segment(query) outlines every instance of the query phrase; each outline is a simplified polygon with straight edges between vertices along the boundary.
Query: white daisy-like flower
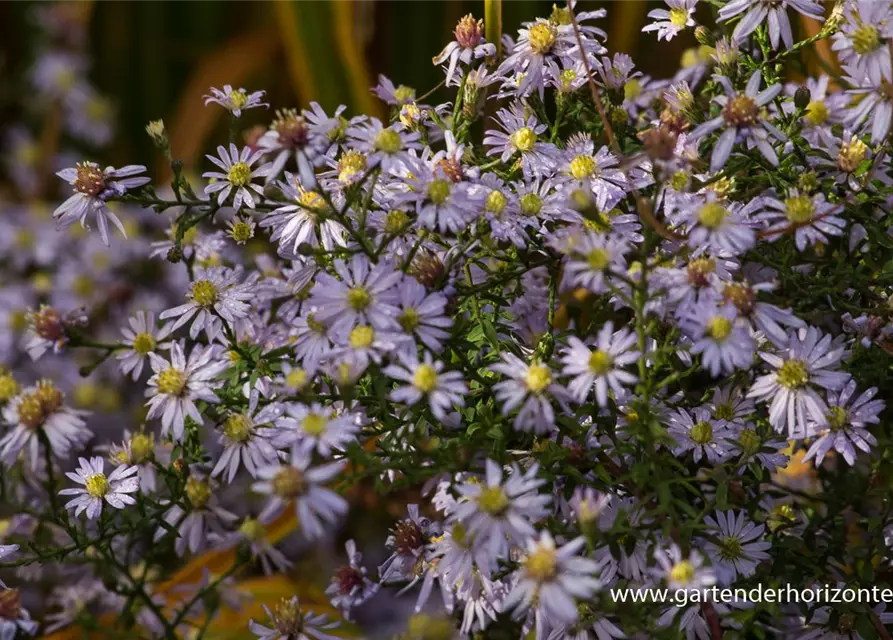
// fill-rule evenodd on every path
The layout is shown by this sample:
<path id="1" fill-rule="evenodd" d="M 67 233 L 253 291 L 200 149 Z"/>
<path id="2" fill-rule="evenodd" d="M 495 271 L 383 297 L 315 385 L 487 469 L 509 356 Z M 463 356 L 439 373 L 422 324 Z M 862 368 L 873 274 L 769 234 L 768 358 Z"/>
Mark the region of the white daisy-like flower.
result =
<path id="1" fill-rule="evenodd" d="M 186 295 L 188 301 L 184 304 L 164 311 L 160 316 L 162 320 L 175 319 L 169 331 L 174 331 L 191 320 L 190 336 L 193 340 L 197 338 L 200 332 L 204 331 L 210 341 L 215 341 L 223 332 L 222 321 L 226 321 L 231 328 L 238 321 L 248 316 L 250 311 L 249 301 L 257 297 L 256 274 L 252 274 L 246 282 L 241 282 L 241 270 L 232 269 L 225 267 L 213 267 L 197 271 L 196 278 Z"/>
<path id="2" fill-rule="evenodd" d="M 780 239 L 793 230 L 796 248 L 800 251 L 804 251 L 808 245 L 828 242 L 828 236 L 842 236 L 847 222 L 836 214 L 843 210 L 840 206 L 827 202 L 823 194 L 819 193 L 813 195 L 801 194 L 796 190 L 792 190 L 784 200 L 766 195 L 754 202 L 754 206 L 762 205 L 765 211 L 754 216 L 755 221 L 768 221 L 767 237 L 772 241 Z"/>
<path id="3" fill-rule="evenodd" d="M 818 20 L 822 19 L 824 11 L 822 5 L 812 0 L 732 0 L 720 8 L 718 20 L 727 21 L 740 14 L 745 13 L 736 26 L 733 33 L 733 38 L 737 41 L 743 40 L 762 24 L 768 24 L 770 42 L 775 50 L 782 41 L 787 49 L 791 49 L 794 43 L 790 22 L 786 12 L 789 7 L 804 16 Z"/>
<path id="4" fill-rule="evenodd" d="M 568 389 L 578 403 L 584 402 L 591 389 L 595 387 L 597 401 L 600 407 L 607 407 L 609 389 L 616 395 L 623 395 L 623 385 L 631 385 L 637 381 L 637 377 L 622 369 L 638 360 L 641 352 L 634 350 L 637 340 L 636 334 L 626 329 L 621 329 L 615 332 L 613 322 L 609 321 L 599 331 L 592 349 L 575 336 L 569 337 L 569 346 L 562 357 L 562 361 L 565 365 L 562 374 L 574 377 L 568 385 Z"/>
<path id="5" fill-rule="evenodd" d="M 688 245 L 694 249 L 707 246 L 715 253 L 723 255 L 736 256 L 746 252 L 756 244 L 756 233 L 746 215 L 742 214 L 742 206 L 736 203 L 722 202 L 715 198 L 708 198 L 707 202 L 699 201 L 688 213 L 692 227 L 688 234 Z"/>
<path id="6" fill-rule="evenodd" d="M 696 25 L 693 16 L 698 0 L 665 0 L 669 9 L 657 9 L 649 12 L 648 17 L 656 21 L 642 28 L 642 32 L 648 32 L 657 31 L 658 42 L 662 39 L 669 41 L 685 29 Z"/>
<path id="7" fill-rule="evenodd" d="M 400 365 L 390 365 L 384 369 L 383 373 L 399 381 L 407 383 L 391 392 L 389 398 L 394 401 L 413 405 L 426 397 L 432 413 L 438 420 L 443 420 L 447 413 L 457 407 L 464 407 L 464 396 L 468 391 L 459 371 L 443 371 L 444 365 L 441 361 L 435 361 L 430 353 L 425 352 L 423 361 L 419 361 L 415 354 L 399 353 Z"/>
<path id="8" fill-rule="evenodd" d="M 139 311 L 128 320 L 129 327 L 125 327 L 121 330 L 128 348 L 119 351 L 115 356 L 120 362 L 119 366 L 124 375 L 130 375 L 135 382 L 141 376 L 148 354 L 168 349 L 171 344 L 163 342 L 174 330 L 168 323 L 160 328 L 156 325 L 154 312 Z"/>
<path id="9" fill-rule="evenodd" d="M 335 453 L 344 451 L 350 443 L 355 442 L 360 429 L 355 415 L 348 413 L 337 414 L 332 408 L 326 408 L 317 402 L 310 405 L 298 404 L 289 404 L 286 409 L 286 415 L 275 422 L 279 430 L 276 436 L 275 443 L 277 447 L 293 447 L 305 455 L 311 455 L 314 451 L 324 458 L 332 457 Z"/>
<path id="10" fill-rule="evenodd" d="M 170 435 L 176 441 L 183 441 L 186 419 L 190 418 L 199 425 L 203 424 L 203 418 L 194 403 L 199 400 L 210 403 L 218 403 L 219 399 L 213 390 L 222 384 L 214 379 L 228 367 L 228 363 L 218 358 L 216 349 L 209 346 L 195 345 L 187 360 L 182 343 L 175 343 L 171 345 L 170 360 L 166 360 L 154 353 L 150 354 L 150 364 L 155 374 L 148 381 L 149 388 L 146 393 L 149 398 L 147 405 L 149 409 L 147 418 L 151 419 L 160 417 L 162 422 L 162 435 Z"/>
<path id="11" fill-rule="evenodd" d="M 326 614 L 315 614 L 311 612 L 302 612 L 297 595 L 290 599 L 283 598 L 275 608 L 271 610 L 267 605 L 263 605 L 271 626 L 265 626 L 252 619 L 249 623 L 250 630 L 261 640 L 338 640 L 337 636 L 331 635 L 325 632 L 339 626 L 339 622 L 330 622 Z"/>
<path id="12" fill-rule="evenodd" d="M 217 202 L 221 207 L 229 196 L 234 193 L 232 207 L 239 211 L 243 203 L 250 208 L 255 208 L 257 201 L 263 197 L 263 186 L 252 182 L 254 178 L 266 176 L 269 170 L 269 164 L 265 164 L 253 169 L 251 168 L 265 153 L 261 150 L 252 152 L 251 147 L 245 146 L 240 153 L 235 144 L 231 143 L 228 150 L 221 145 L 217 147 L 218 156 L 206 155 L 209 160 L 224 172 L 212 171 L 203 173 L 203 177 L 215 179 L 205 187 L 205 195 L 217 194 Z"/>
<path id="13" fill-rule="evenodd" d="M 867 77 L 875 84 L 879 84 L 884 80 L 890 82 L 893 78 L 889 42 L 893 35 L 893 13 L 885 3 L 874 0 L 853 0 L 845 5 L 844 18 L 833 38 L 832 50 L 836 51 L 841 61 Z"/>
<path id="14" fill-rule="evenodd" d="M 296 253 L 304 242 L 315 248 L 321 245 L 325 250 L 330 251 L 337 246 L 347 246 L 347 229 L 340 223 L 330 217 L 331 212 L 329 206 L 318 192 L 306 189 L 298 182 L 294 176 L 286 172 L 286 181 L 276 183 L 284 195 L 293 203 L 279 207 L 266 216 L 260 223 L 261 227 L 274 229 L 270 240 L 279 243 L 281 249 Z"/>
<path id="15" fill-rule="evenodd" d="M 78 496 L 66 503 L 66 508 L 74 508 L 76 517 L 85 511 L 89 520 L 99 516 L 104 502 L 117 509 L 122 509 L 126 506 L 136 504 L 136 499 L 130 495 L 139 491 L 138 467 L 125 465 L 118 466 L 107 478 L 104 473 L 104 461 L 102 457 L 94 457 L 90 459 L 79 458 L 79 468 L 74 472 L 69 472 L 65 475 L 83 487 L 59 490 L 59 495 Z"/>
<path id="16" fill-rule="evenodd" d="M 729 446 L 725 439 L 730 435 L 724 422 L 713 418 L 709 408 L 703 406 L 694 408 L 691 413 L 682 407 L 668 415 L 668 432 L 676 441 L 676 446 L 672 448 L 675 455 L 680 456 L 691 450 L 696 463 L 705 457 L 710 463 L 715 464 L 725 459 L 729 453 Z"/>
<path id="17" fill-rule="evenodd" d="M 606 281 L 610 276 L 610 272 L 625 274 L 627 269 L 624 255 L 629 249 L 628 245 L 621 239 L 613 235 L 609 235 L 588 231 L 580 236 L 571 249 L 566 268 L 566 275 L 572 284 L 581 286 L 595 293 L 606 293 L 609 289 Z"/>
<path id="18" fill-rule="evenodd" d="M 266 92 L 262 90 L 256 91 L 249 94 L 244 88 L 234 89 L 231 85 L 225 84 L 222 90 L 212 87 L 209 89 L 210 95 L 203 96 L 205 100 L 205 106 L 211 103 L 216 103 L 230 112 L 237 118 L 241 116 L 243 110 L 260 107 L 268 107 L 270 105 L 261 101 Z"/>
<path id="19" fill-rule="evenodd" d="M 757 565 L 762 561 L 770 558 L 766 551 L 771 548 L 771 543 L 762 540 L 765 529 L 765 525 L 757 525 L 746 517 L 746 513 L 742 511 L 737 514 L 731 510 L 727 512 L 718 511 L 715 517 L 707 516 L 704 521 L 711 538 L 703 547 L 711 561 L 711 565 L 716 574 L 718 581 L 723 584 L 730 584 L 739 578 L 747 578 L 755 573 Z"/>
<path id="20" fill-rule="evenodd" d="M 514 421 L 514 428 L 520 431 L 533 431 L 539 434 L 547 433 L 555 429 L 555 413 L 551 403 L 552 398 L 564 405 L 571 396 L 566 389 L 554 380 L 552 369 L 546 364 L 536 360 L 528 364 L 513 354 L 505 353 L 501 355 L 502 361 L 492 366 L 491 370 L 509 378 L 494 385 L 497 400 L 502 403 L 502 414 L 507 415 L 520 406 L 520 409 Z"/>
<path id="21" fill-rule="evenodd" d="M 694 550 L 686 557 L 678 546 L 674 543 L 667 549 L 657 548 L 653 554 L 658 566 L 651 570 L 656 578 L 665 582 L 670 589 L 699 590 L 713 585 L 717 581 L 714 571 L 705 565 L 703 553 Z"/>
<path id="22" fill-rule="evenodd" d="M 77 164 L 74 168 L 68 168 L 58 172 L 58 176 L 70 184 L 75 193 L 64 202 L 55 210 L 53 215 L 60 229 L 65 229 L 78 220 L 83 228 L 88 228 L 87 217 L 94 213 L 103 242 L 108 246 L 108 218 L 112 221 L 126 239 L 126 232 L 122 223 L 106 204 L 109 199 L 122 196 L 130 189 L 141 186 L 151 181 L 149 177 L 131 177 L 146 171 L 146 167 L 141 165 L 130 165 L 117 169 L 110 166 L 103 169 L 97 163 L 86 161 Z"/>
<path id="23" fill-rule="evenodd" d="M 879 416 L 885 405 L 883 400 L 873 399 L 879 389 L 872 387 L 855 398 L 856 383 L 851 379 L 839 393 L 828 392 L 828 403 L 827 426 L 823 428 L 812 427 L 812 431 L 819 437 L 811 444 L 802 462 L 814 460 L 817 467 L 821 464 L 825 456 L 833 449 L 839 453 L 849 465 L 855 464 L 857 449 L 867 453 L 877 444 L 877 439 L 867 430 L 867 425 L 879 423 Z"/>
<path id="24" fill-rule="evenodd" d="M 751 336 L 747 324 L 736 322 L 737 308 L 731 303 L 718 304 L 714 301 L 706 301 L 696 306 L 692 306 L 688 314 L 681 321 L 682 327 L 692 340 L 691 353 L 701 354 L 703 367 L 714 377 L 733 374 L 736 370 L 749 368 L 753 361 L 756 344 Z"/>
<path id="25" fill-rule="evenodd" d="M 257 411 L 258 394 L 253 394 L 247 411 L 229 414 L 223 422 L 219 440 L 224 447 L 211 474 L 212 478 L 225 473 L 227 481 L 232 483 L 241 464 L 252 477 L 256 477 L 259 468 L 278 462 L 279 454 L 273 443 L 275 429 L 264 425 L 268 425 L 281 414 L 282 410 L 278 404 L 270 404 Z"/>
<path id="26" fill-rule="evenodd" d="M 769 423 L 780 432 L 787 431 L 789 438 L 802 438 L 807 436 L 811 424 L 815 422 L 815 429 L 828 427 L 828 407 L 814 387 L 830 390 L 841 390 L 851 377 L 849 373 L 832 370 L 838 367 L 846 350 L 841 344 L 833 343 L 831 335 L 823 335 L 816 327 L 808 327 L 791 334 L 788 347 L 776 353 L 759 352 L 760 357 L 776 370 L 772 373 L 758 377 L 747 395 L 759 401 L 770 402 Z"/>

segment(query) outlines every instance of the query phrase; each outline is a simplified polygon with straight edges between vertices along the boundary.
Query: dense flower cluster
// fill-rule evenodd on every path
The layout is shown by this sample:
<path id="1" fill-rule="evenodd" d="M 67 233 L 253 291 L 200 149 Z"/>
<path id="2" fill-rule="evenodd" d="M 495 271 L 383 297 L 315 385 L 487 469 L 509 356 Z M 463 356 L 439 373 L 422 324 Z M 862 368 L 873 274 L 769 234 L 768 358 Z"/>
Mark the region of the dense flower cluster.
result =
<path id="1" fill-rule="evenodd" d="M 577 12 L 572 3 L 488 43 L 484 23 L 466 15 L 439 56 L 452 102 L 419 104 L 414 90 L 383 78 L 374 90 L 391 108 L 388 120 L 322 108 L 277 110 L 268 131 L 246 146 L 234 139 L 207 156 L 201 185 L 189 181 L 175 161 L 171 194 L 136 164 L 115 169 L 84 160 L 57 173 L 71 193 L 53 214 L 61 230 L 76 222 L 99 229 L 70 246 L 21 214 L 1 235 L 0 259 L 13 284 L 0 290 L 10 312 L 0 331 L 2 497 L 14 516 L 1 535 L 0 567 L 19 567 L 20 586 L 0 586 L 0 636 L 39 629 L 22 604 L 34 575 L 62 579 L 49 603 L 37 603 L 43 631 L 80 623 L 117 625 L 145 637 L 202 636 L 220 612 L 241 605 L 236 575 L 289 573 L 295 559 L 273 532 L 296 520 L 300 541 L 319 545 L 346 520 L 357 487 L 418 496 L 391 528 L 383 549 L 346 547 L 346 564 L 333 572 L 327 603 L 303 608 L 297 595 L 265 609 L 249 626 L 258 638 L 326 639 L 384 593 L 413 596 L 406 638 L 843 638 L 886 637 L 893 618 L 880 603 L 735 603 L 711 600 L 709 586 L 875 586 L 886 581 L 893 558 L 890 446 L 883 390 L 892 388 L 893 174 L 890 163 L 892 11 L 888 3 L 850 0 L 829 11 L 813 0 L 739 0 L 702 6 L 694 0 L 669 0 L 644 30 L 666 41 L 693 27 L 699 44 L 673 79 L 643 76 L 627 55 L 609 53 L 601 11 Z M 785 63 L 826 38 L 843 73 L 787 84 Z M 234 125 L 266 95 L 226 86 L 204 97 L 207 107 L 227 109 Z M 236 548 L 229 564 L 171 588 L 185 559 Z M 651 587 L 685 590 L 688 604 L 614 601 L 613 589 Z M 794 40 L 793 12 L 824 21 L 807 41 Z M 127 377 L 141 395 L 142 420 L 121 411 Z M 108 219 L 120 230 L 155 234 L 150 246 L 109 237 Z M 164 153 L 171 154 L 162 122 L 147 129 Z M 115 292 L 113 284 L 148 278 L 149 288 Z"/>

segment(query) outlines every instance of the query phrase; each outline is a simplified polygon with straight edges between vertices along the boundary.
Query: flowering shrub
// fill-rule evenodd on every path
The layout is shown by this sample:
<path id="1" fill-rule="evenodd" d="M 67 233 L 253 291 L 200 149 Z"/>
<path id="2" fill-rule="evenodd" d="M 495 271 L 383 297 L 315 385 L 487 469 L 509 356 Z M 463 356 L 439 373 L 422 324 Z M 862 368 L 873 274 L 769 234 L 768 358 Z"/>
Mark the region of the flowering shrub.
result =
<path id="1" fill-rule="evenodd" d="M 275 534 L 294 516 L 301 539 L 318 543 L 336 530 L 351 508 L 344 494 L 357 486 L 421 493 L 392 528 L 378 569 L 367 565 L 353 540 L 326 593 L 333 607 L 306 607 L 294 596 L 255 614 L 249 628 L 259 638 L 329 638 L 384 591 L 407 597 L 416 609 L 405 637 L 668 638 L 888 638 L 893 617 L 880 602 L 723 602 L 709 587 L 889 586 L 891 442 L 879 389 L 891 389 L 891 166 L 891 17 L 889 4 L 859 0 L 826 9 L 811 0 L 668 1 L 645 29 L 662 41 L 693 28 L 701 45 L 669 81 L 642 76 L 627 55 L 609 53 L 598 23 L 606 13 L 560 6 L 498 42 L 487 42 L 483 24 L 467 15 L 434 63 L 443 67 L 453 102 L 435 105 L 384 78 L 374 92 L 391 106 L 390 121 L 321 108 L 279 110 L 266 133 L 240 144 L 239 121 L 249 109 L 266 108 L 263 91 L 212 87 L 205 104 L 231 112 L 233 139 L 206 157 L 204 181 L 189 180 L 159 120 L 146 130 L 171 163 L 171 185 L 154 183 L 144 166 L 104 167 L 86 160 L 57 172 L 71 194 L 53 213 L 58 226 L 99 230 L 68 245 L 36 228 L 25 251 L 4 248 L 5 297 L 32 306 L 20 344 L 35 364 L 23 363 L 11 327 L 3 332 L 1 491 L 9 515 L 0 566 L 20 570 L 0 594 L 0 635 L 5 638 L 69 627 L 112 628 L 123 637 L 213 637 L 215 620 L 241 605 L 239 576 L 290 573 L 293 559 Z M 805 51 L 829 38 L 844 75 L 784 84 Z M 145 397 L 145 416 L 96 421 L 87 410 L 134 394 L 127 377 Z M 684 592 L 686 603 L 617 601 L 613 589 L 663 586 Z M 208 568 L 191 583 L 180 581 L 191 557 L 235 548 L 226 568 Z M 794 41 L 791 12 L 825 20 L 809 40 Z M 170 223 L 167 240 L 119 245 L 117 235 L 157 234 L 158 218 Z M 79 372 L 95 382 L 70 400 L 64 389 L 77 385 L 70 359 L 83 356 Z M 38 576 L 57 581 L 48 601 L 27 600 Z M 149 286 L 119 296 L 110 287 L 129 279 Z M 35 286 L 57 264 L 60 286 Z M 90 255 L 107 257 L 91 271 Z"/>

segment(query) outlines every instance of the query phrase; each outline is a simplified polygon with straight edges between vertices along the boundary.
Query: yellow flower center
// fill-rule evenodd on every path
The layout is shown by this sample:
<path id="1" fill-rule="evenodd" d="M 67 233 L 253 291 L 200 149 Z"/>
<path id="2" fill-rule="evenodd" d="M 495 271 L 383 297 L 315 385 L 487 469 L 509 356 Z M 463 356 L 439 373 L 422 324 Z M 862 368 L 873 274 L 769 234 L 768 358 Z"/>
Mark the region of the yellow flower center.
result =
<path id="1" fill-rule="evenodd" d="M 806 108 L 806 119 L 813 125 L 820 125 L 825 123 L 828 119 L 830 115 L 829 110 L 823 101 L 820 100 L 810 101 Z"/>
<path id="2" fill-rule="evenodd" d="M 365 171 L 367 164 L 367 157 L 362 153 L 355 150 L 348 150 L 343 153 L 338 162 L 338 178 L 341 183 L 349 183 L 353 181 L 357 175 Z"/>
<path id="3" fill-rule="evenodd" d="M 510 503 L 509 499 L 502 488 L 497 486 L 483 488 L 477 499 L 478 506 L 483 511 L 491 515 L 500 515 L 505 512 Z"/>
<path id="4" fill-rule="evenodd" d="M 413 385 L 418 389 L 424 393 L 429 393 L 437 388 L 438 375 L 435 369 L 431 365 L 425 364 L 421 364 L 417 369 L 413 377 Z"/>
<path id="5" fill-rule="evenodd" d="M 207 308 L 211 307 L 217 302 L 218 294 L 216 287 L 212 282 L 206 279 L 195 281 L 191 288 L 191 296 L 193 300 L 201 306 Z"/>
<path id="6" fill-rule="evenodd" d="M 248 98 L 247 94 L 243 91 L 239 90 L 233 90 L 229 92 L 228 97 L 230 101 L 235 109 L 241 109 L 247 102 Z"/>
<path id="7" fill-rule="evenodd" d="M 872 52 L 880 47 L 881 43 L 880 35 L 878 30 L 875 26 L 868 24 L 862 24 L 851 35 L 854 51 L 861 56 Z"/>
<path id="8" fill-rule="evenodd" d="M 830 429 L 836 431 L 845 428 L 849 421 L 847 411 L 843 407 L 837 406 L 831 406 L 829 410 L 827 417 Z"/>
<path id="9" fill-rule="evenodd" d="M 249 517 L 244 520 L 239 529 L 239 531 L 248 541 L 257 541 L 262 539 L 266 534 L 266 528 L 259 520 Z"/>
<path id="10" fill-rule="evenodd" d="M 726 420 L 731 420 L 734 416 L 734 411 L 733 406 L 729 403 L 723 403 L 725 404 L 720 404 L 715 407 L 713 413 L 713 417 L 717 419 Z"/>
<path id="11" fill-rule="evenodd" d="M 603 248 L 596 248 L 589 252 L 586 257 L 587 264 L 591 270 L 602 271 L 610 264 L 610 255 L 609 251 Z"/>
<path id="12" fill-rule="evenodd" d="M 778 383 L 789 389 L 796 389 L 805 386 L 809 381 L 809 376 L 807 368 L 804 362 L 797 360 L 786 360 L 779 369 L 776 375 Z"/>
<path id="13" fill-rule="evenodd" d="M 634 78 L 627 81 L 624 86 L 624 96 L 626 100 L 634 100 L 642 94 L 642 86 L 638 79 Z"/>
<path id="14" fill-rule="evenodd" d="M 396 235 L 400 233 L 408 226 L 410 219 L 407 213 L 401 210 L 392 210 L 387 213 L 384 227 L 385 233 Z"/>
<path id="15" fill-rule="evenodd" d="M 288 499 L 296 498 L 306 492 L 307 486 L 303 473 L 299 470 L 293 467 L 285 467 L 276 473 L 271 482 L 274 494 L 281 498 Z"/>
<path id="16" fill-rule="evenodd" d="M 176 396 L 180 396 L 185 390 L 187 381 L 184 373 L 176 368 L 171 367 L 158 374 L 157 381 L 157 387 L 160 393 Z"/>
<path id="17" fill-rule="evenodd" d="M 593 157 L 589 155 L 582 155 L 582 154 L 575 157 L 570 164 L 570 171 L 573 177 L 579 180 L 592 176 L 596 170 L 596 163 Z"/>
<path id="18" fill-rule="evenodd" d="M 536 215 L 541 211 L 543 203 L 538 194 L 531 192 L 523 195 L 520 199 L 521 213 L 527 216 L 532 216 Z"/>
<path id="19" fill-rule="evenodd" d="M 437 205 L 443 204 L 449 196 L 451 191 L 450 183 L 446 180 L 442 179 L 435 179 L 430 182 L 427 189 L 428 196 L 431 201 L 432 202 Z"/>
<path id="20" fill-rule="evenodd" d="M 402 140 L 398 132 L 397 132 L 392 129 L 383 129 L 377 136 L 375 142 L 375 148 L 378 150 L 388 154 L 393 154 L 399 152 L 402 148 Z"/>
<path id="21" fill-rule="evenodd" d="M 16 396 L 19 390 L 19 385 L 11 373 L 7 372 L 2 372 L 0 375 L 0 403 L 4 403 Z"/>
<path id="22" fill-rule="evenodd" d="M 529 391 L 535 394 L 539 394 L 549 386 L 552 380 L 551 371 L 548 367 L 542 365 L 534 364 L 529 367 L 525 379 L 525 383 Z"/>
<path id="23" fill-rule="evenodd" d="M 130 439 L 131 464 L 141 464 L 149 459 L 154 453 L 154 438 L 151 434 L 137 433 Z"/>
<path id="24" fill-rule="evenodd" d="M 603 375 L 612 369 L 613 359 L 609 353 L 601 350 L 596 350 L 591 352 L 588 363 L 589 369 L 591 373 L 597 376 Z"/>
<path id="25" fill-rule="evenodd" d="M 563 92 L 567 92 L 571 89 L 574 82 L 577 78 L 577 74 L 575 70 L 571 69 L 567 69 L 562 71 L 560 75 L 560 79 L 562 90 Z"/>
<path id="26" fill-rule="evenodd" d="M 369 326 L 359 325 L 352 330 L 349 336 L 349 343 L 352 348 L 357 349 L 367 348 L 371 346 L 374 340 L 374 332 L 373 328 Z"/>
<path id="27" fill-rule="evenodd" d="M 785 199 L 786 217 L 793 223 L 798 224 L 802 224 L 810 221 L 813 217 L 815 209 L 811 198 L 806 195 L 800 195 Z"/>
<path id="28" fill-rule="evenodd" d="M 304 369 L 296 368 L 288 372 L 285 378 L 285 383 L 290 389 L 297 390 L 302 388 L 306 385 L 308 378 L 307 372 Z"/>
<path id="29" fill-rule="evenodd" d="M 101 473 L 94 474 L 87 478 L 85 485 L 86 490 L 89 495 L 94 498 L 102 498 L 110 491 L 110 485 L 105 475 Z"/>
<path id="30" fill-rule="evenodd" d="M 543 22 L 538 22 L 529 29 L 529 43 L 532 50 L 538 54 L 545 54 L 551 49 L 555 42 L 557 33 L 554 27 L 547 23 Z"/>
<path id="31" fill-rule="evenodd" d="M 847 173 L 853 173 L 857 171 L 860 165 L 867 155 L 868 149 L 867 145 L 854 135 L 849 143 L 842 143 L 838 152 L 837 161 L 838 168 Z"/>
<path id="32" fill-rule="evenodd" d="M 231 440 L 240 443 L 245 443 L 251 438 L 252 432 L 252 423 L 248 416 L 241 414 L 231 414 L 225 421 L 223 429 L 225 435 Z"/>
<path id="33" fill-rule="evenodd" d="M 695 575 L 695 568 L 693 564 L 686 559 L 675 564 L 671 569 L 669 573 L 670 580 L 679 584 L 687 584 L 691 582 Z"/>
<path id="34" fill-rule="evenodd" d="M 316 413 L 308 413 L 308 415 L 303 419 L 302 428 L 306 433 L 312 436 L 317 437 L 324 433 L 328 425 L 329 420 L 326 416 Z"/>
<path id="35" fill-rule="evenodd" d="M 210 484 L 208 480 L 199 478 L 195 476 L 190 476 L 187 480 L 185 487 L 185 492 L 192 506 L 197 509 L 203 509 L 208 503 L 212 496 L 212 492 Z"/>
<path id="36" fill-rule="evenodd" d="M 717 202 L 710 202 L 701 207 L 698 213 L 698 220 L 700 224 L 712 230 L 719 228 L 729 214 L 728 210 Z"/>
<path id="37" fill-rule="evenodd" d="M 513 133 L 510 137 L 510 141 L 517 150 L 523 153 L 530 151 L 534 146 L 537 140 L 537 135 L 531 128 L 525 126 Z"/>
<path id="38" fill-rule="evenodd" d="M 133 350 L 140 355 L 144 355 L 153 351 L 156 346 L 156 339 L 149 333 L 138 333 L 133 340 Z"/>
<path id="39" fill-rule="evenodd" d="M 234 241 L 239 244 L 244 244 L 254 236 L 254 227 L 248 222 L 244 220 L 238 220 L 231 226 L 230 235 Z"/>
<path id="40" fill-rule="evenodd" d="M 722 316 L 712 318 L 707 324 L 707 332 L 714 341 L 722 342 L 728 337 L 732 330 L 733 324 L 729 319 Z"/>
<path id="41" fill-rule="evenodd" d="M 485 204 L 486 211 L 497 215 L 502 213 L 507 203 L 507 197 L 497 190 L 492 190 L 488 195 Z"/>
<path id="42" fill-rule="evenodd" d="M 251 170 L 247 163 L 239 161 L 233 164 L 227 173 L 227 180 L 234 186 L 239 187 L 243 187 L 249 183 L 251 176 Z"/>
<path id="43" fill-rule="evenodd" d="M 548 582 L 554 578 L 557 570 L 557 558 L 554 550 L 540 547 L 529 555 L 524 563 L 524 568 L 527 575 L 534 580 L 538 582 Z"/>
<path id="44" fill-rule="evenodd" d="M 18 403 L 16 407 L 20 424 L 24 424 L 27 428 L 35 429 L 42 425 L 45 416 L 42 405 L 36 394 L 26 394 Z"/>
<path id="45" fill-rule="evenodd" d="M 371 296 L 367 290 L 361 286 L 350 288 L 347 294 L 347 301 L 349 306 L 356 311 L 365 311 L 369 306 L 371 302 Z"/>
<path id="46" fill-rule="evenodd" d="M 686 26 L 689 18 L 688 11 L 682 8 L 670 8 L 669 15 L 669 20 L 673 26 L 681 28 Z"/>
<path id="47" fill-rule="evenodd" d="M 701 445 L 710 444 L 713 440 L 713 427 L 709 422 L 703 421 L 695 424 L 690 431 L 690 436 L 693 441 Z"/>
<path id="48" fill-rule="evenodd" d="M 403 102 L 411 101 L 415 99 L 415 89 L 411 87 L 403 85 L 399 85 L 394 92 L 394 96 L 398 101 Z"/>
<path id="49" fill-rule="evenodd" d="M 410 308 L 406 308 L 398 318 L 398 322 L 403 330 L 407 332 L 411 332 L 419 326 L 420 322 L 420 315 L 417 310 Z"/>

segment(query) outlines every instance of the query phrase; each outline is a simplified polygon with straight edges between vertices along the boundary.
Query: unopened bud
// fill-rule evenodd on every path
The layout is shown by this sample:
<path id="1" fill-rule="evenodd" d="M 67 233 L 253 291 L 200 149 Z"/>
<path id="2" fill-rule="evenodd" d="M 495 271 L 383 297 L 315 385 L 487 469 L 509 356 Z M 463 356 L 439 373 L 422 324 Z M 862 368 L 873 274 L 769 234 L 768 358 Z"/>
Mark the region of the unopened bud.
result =
<path id="1" fill-rule="evenodd" d="M 183 258 L 183 252 L 181 248 L 177 246 L 174 246 L 168 251 L 167 256 L 168 261 L 175 264 L 180 262 Z"/>
<path id="2" fill-rule="evenodd" d="M 166 129 L 163 120 L 162 119 L 151 121 L 146 125 L 145 129 L 152 141 L 159 149 L 164 150 L 169 149 L 169 141 Z"/>
<path id="3" fill-rule="evenodd" d="M 185 475 L 188 471 L 188 466 L 183 459 L 178 459 L 173 462 L 172 467 L 175 472 L 180 475 Z"/>
<path id="4" fill-rule="evenodd" d="M 794 97 L 794 103 L 797 108 L 801 110 L 806 109 L 810 103 L 811 97 L 811 91 L 805 86 L 799 86 L 795 92 Z"/>
<path id="5" fill-rule="evenodd" d="M 702 45 L 709 46 L 713 46 L 715 41 L 707 28 L 702 25 L 696 27 L 694 32 L 695 38 L 698 43 Z"/>

